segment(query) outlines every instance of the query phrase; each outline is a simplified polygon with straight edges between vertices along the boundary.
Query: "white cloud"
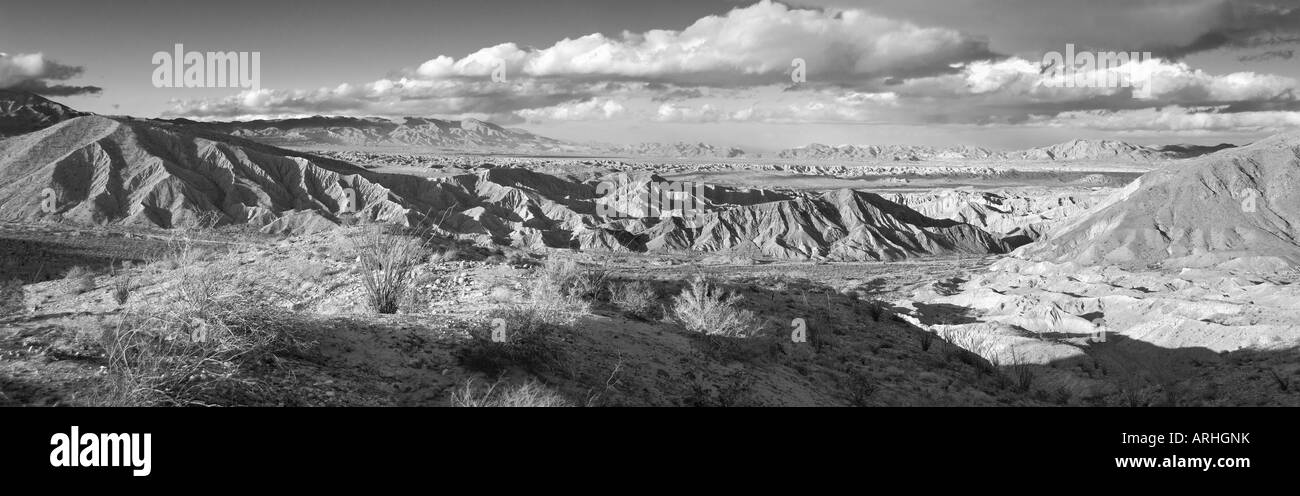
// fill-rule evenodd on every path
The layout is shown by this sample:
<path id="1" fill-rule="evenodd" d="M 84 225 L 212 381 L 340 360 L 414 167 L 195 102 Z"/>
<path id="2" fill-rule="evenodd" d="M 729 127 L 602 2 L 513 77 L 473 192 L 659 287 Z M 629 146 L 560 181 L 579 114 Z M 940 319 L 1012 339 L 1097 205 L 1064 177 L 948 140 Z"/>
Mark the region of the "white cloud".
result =
<path id="1" fill-rule="evenodd" d="M 862 10 L 832 11 L 793 8 L 766 0 L 747 7 L 737 8 L 722 16 L 703 17 L 683 30 L 653 30 L 642 33 L 625 32 L 615 39 L 598 33 L 560 40 L 548 48 L 524 50 L 511 43 L 481 49 L 457 60 L 442 54 L 421 64 L 415 72 L 422 77 L 441 78 L 457 76 L 476 77 L 488 75 L 498 63 L 504 63 L 508 74 L 539 77 L 609 76 L 695 82 L 705 77 L 782 76 L 790 72 L 792 59 L 803 58 L 808 65 L 809 78 L 932 72 L 945 69 L 948 64 L 993 56 L 982 40 L 950 29 L 925 27 L 876 16 Z"/>
<path id="2" fill-rule="evenodd" d="M 531 121 L 576 121 L 607 120 L 622 116 L 626 111 L 623 105 L 612 99 L 591 99 L 586 101 L 572 102 L 542 108 L 521 110 L 515 113 L 521 118 Z"/>
<path id="3" fill-rule="evenodd" d="M 49 84 L 50 81 L 63 81 L 79 76 L 82 72 L 82 67 L 64 65 L 47 58 L 41 53 L 10 55 L 0 51 L 0 88 L 14 88 L 42 94 L 63 96 L 87 93 L 98 93 L 100 88 L 92 86 L 77 86 L 58 84 Z"/>
<path id="4" fill-rule="evenodd" d="M 1272 118 L 1285 128 L 1299 105 L 1293 94 L 1299 84 L 1294 78 L 1250 72 L 1212 74 L 1180 62 L 1157 59 L 1129 63 L 1114 70 L 1133 82 L 1150 73 L 1152 94 L 1143 96 L 1121 87 L 1063 87 L 1058 72 L 1044 71 L 1039 60 L 991 55 L 980 40 L 952 29 L 923 27 L 857 10 L 800 9 L 766 1 L 701 19 L 682 30 L 654 30 L 611 37 L 596 33 L 562 40 L 544 48 L 524 48 L 509 42 L 481 49 L 459 59 L 440 54 L 398 77 L 312 90 L 264 90 L 215 99 L 176 102 L 171 114 L 203 118 L 298 114 L 461 116 L 475 114 L 536 123 L 621 120 L 667 123 L 717 122 L 894 124 L 1067 125 L 1116 129 L 1126 125 L 1167 129 L 1263 129 Z M 794 86 L 787 76 L 793 57 L 807 61 L 808 82 Z M 488 77 L 502 62 L 508 81 L 499 84 Z"/>
<path id="5" fill-rule="evenodd" d="M 698 106 L 679 103 L 664 103 L 658 107 L 654 120 L 661 122 L 697 123 L 706 122 L 716 122 L 725 118 L 725 114 L 712 104 L 703 104 Z"/>
<path id="6" fill-rule="evenodd" d="M 1193 109 L 1177 106 L 1119 111 L 1066 112 L 1055 116 L 1036 119 L 1037 124 L 1053 126 L 1125 132 L 1144 131 L 1163 131 L 1184 133 L 1213 131 L 1224 132 L 1254 132 L 1273 133 L 1300 128 L 1300 112 L 1290 111 L 1263 111 L 1230 113 L 1220 112 L 1221 108 Z"/>

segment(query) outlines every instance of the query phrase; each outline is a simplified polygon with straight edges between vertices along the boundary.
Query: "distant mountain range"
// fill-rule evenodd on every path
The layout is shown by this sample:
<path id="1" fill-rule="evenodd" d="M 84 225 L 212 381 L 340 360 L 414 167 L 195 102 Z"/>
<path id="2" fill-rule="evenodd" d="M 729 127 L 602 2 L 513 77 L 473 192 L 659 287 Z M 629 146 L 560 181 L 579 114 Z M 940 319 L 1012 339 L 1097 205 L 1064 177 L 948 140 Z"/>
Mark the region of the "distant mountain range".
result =
<path id="1" fill-rule="evenodd" d="M 381 118 L 370 118 L 313 116 L 293 119 L 216 122 L 202 122 L 183 119 L 176 119 L 169 122 L 250 139 L 275 146 L 410 146 L 479 151 L 504 151 L 562 152 L 574 150 L 578 145 L 533 134 L 523 130 L 506 128 L 489 122 L 471 119 L 457 121 L 417 117 L 408 117 L 399 122 Z"/>
<path id="2" fill-rule="evenodd" d="M 1212 146 L 1186 145 L 1173 145 L 1154 147 L 1109 140 L 1076 140 L 1042 147 L 1012 151 L 995 151 L 984 148 L 967 146 L 945 147 L 890 145 L 874 145 L 870 146 L 850 145 L 832 146 L 817 144 L 783 150 L 775 155 L 779 158 L 792 159 L 865 161 L 916 161 L 939 160 L 1038 160 L 1059 161 L 1112 159 L 1130 162 L 1145 162 L 1194 157 L 1236 146 L 1231 144 L 1223 144 Z"/>
<path id="3" fill-rule="evenodd" d="M 634 145 L 613 145 L 596 148 L 608 154 L 651 157 L 711 158 L 737 158 L 747 156 L 745 151 L 736 147 L 720 148 L 704 143 L 692 143 L 679 142 L 675 143 L 642 143 Z"/>
<path id="4" fill-rule="evenodd" d="M 1154 147 L 1109 140 L 1075 140 L 1043 147 L 1014 151 L 1000 151 L 968 146 L 941 147 L 901 145 L 831 145 L 815 144 L 783 150 L 774 154 L 751 154 L 736 147 L 720 147 L 703 143 L 643 143 L 632 145 L 615 145 L 564 141 L 475 119 L 448 120 L 420 117 L 407 117 L 399 121 L 375 117 L 316 116 L 290 119 L 238 121 L 150 120 L 188 128 L 199 132 L 225 134 L 275 146 L 304 148 L 321 147 L 415 147 L 460 152 L 487 153 L 582 154 L 606 156 L 681 158 L 768 158 L 845 161 L 1014 160 L 1112 160 L 1142 162 L 1194 157 L 1235 146 L 1230 144 L 1213 146 L 1177 145 Z M 30 93 L 0 90 L 0 137 L 35 131 L 72 118 L 89 115 Z M 142 120 L 122 117 L 117 119 L 132 121 Z"/>

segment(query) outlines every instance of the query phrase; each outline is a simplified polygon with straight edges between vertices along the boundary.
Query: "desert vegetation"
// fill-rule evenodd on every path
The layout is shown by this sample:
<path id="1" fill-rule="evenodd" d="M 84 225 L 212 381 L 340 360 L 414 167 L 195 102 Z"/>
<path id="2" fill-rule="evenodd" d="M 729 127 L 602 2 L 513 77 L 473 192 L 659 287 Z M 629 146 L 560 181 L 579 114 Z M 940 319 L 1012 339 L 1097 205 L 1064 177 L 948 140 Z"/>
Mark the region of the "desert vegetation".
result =
<path id="1" fill-rule="evenodd" d="M 751 311 L 739 308 L 738 304 L 742 298 L 733 291 L 726 291 L 701 275 L 692 279 L 688 287 L 673 299 L 672 313 L 676 321 L 689 331 L 706 335 L 737 338 L 749 337 L 758 334 L 761 330 L 762 324 Z"/>
<path id="2" fill-rule="evenodd" d="M 410 295 L 415 279 L 414 268 L 427 258 L 426 242 L 418 235 L 412 236 L 388 233 L 383 226 L 374 226 L 358 241 L 354 241 L 354 247 L 362 272 L 362 283 L 366 291 L 370 307 L 376 312 L 382 314 L 395 314 Z"/>
<path id="3" fill-rule="evenodd" d="M 458 407 L 568 407 L 573 406 L 570 402 L 558 394 L 535 381 L 530 381 L 516 386 L 504 385 L 499 382 L 484 386 L 479 386 L 471 379 L 464 384 L 460 389 L 452 393 L 451 400 L 452 405 Z"/>
<path id="4" fill-rule="evenodd" d="M 133 308 L 122 316 L 116 326 L 105 330 L 101 339 L 109 376 L 109 386 L 95 401 L 117 406 L 191 406 L 257 404 L 265 399 L 257 397 L 260 372 L 269 367 L 276 367 L 282 356 L 305 353 L 310 345 L 296 334 L 293 317 L 245 294 L 216 272 L 196 269 L 185 273 L 165 301 Z"/>

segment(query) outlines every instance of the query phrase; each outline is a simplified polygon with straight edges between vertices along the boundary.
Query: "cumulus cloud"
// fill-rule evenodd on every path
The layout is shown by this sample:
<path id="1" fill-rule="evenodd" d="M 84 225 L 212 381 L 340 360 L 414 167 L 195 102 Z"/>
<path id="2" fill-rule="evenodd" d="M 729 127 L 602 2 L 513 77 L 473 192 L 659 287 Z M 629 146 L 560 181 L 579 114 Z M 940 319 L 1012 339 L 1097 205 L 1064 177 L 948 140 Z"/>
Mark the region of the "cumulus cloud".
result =
<path id="1" fill-rule="evenodd" d="M 435 80 L 400 78 L 379 80 L 361 85 L 346 84 L 312 90 L 282 90 L 274 89 L 248 90 L 223 98 L 173 100 L 171 109 L 164 115 L 200 118 L 225 118 L 244 119 L 254 115 L 311 115 L 315 114 L 404 116 L 409 115 L 460 115 L 467 114 L 490 115 L 508 114 L 518 110 L 548 107 L 575 100 L 584 100 L 594 97 L 595 89 L 589 85 L 572 85 L 556 81 L 518 80 L 508 84 L 496 83 L 489 80 L 474 81 Z"/>
<path id="2" fill-rule="evenodd" d="M 1295 78 L 1247 71 L 1218 74 L 1198 69 L 1175 57 L 1135 60 L 1117 67 L 1075 68 L 1073 73 L 1045 67 L 1037 56 L 995 55 L 983 39 L 949 27 L 931 27 L 886 16 L 873 9 L 807 9 L 765 1 L 698 20 L 682 30 L 658 30 L 609 36 L 598 33 L 564 39 L 542 49 L 501 42 L 458 58 L 441 54 L 388 79 L 309 90 L 260 90 L 214 99 L 175 101 L 170 115 L 209 119 L 314 114 L 401 116 L 484 116 L 502 123 L 623 120 L 663 123 L 843 123 L 1019 125 L 1121 126 L 1145 117 L 1167 130 L 1262 128 L 1270 117 L 1286 127 L 1299 107 Z M 1226 32 L 1229 24 L 1237 26 L 1233 39 L 1264 39 L 1270 31 L 1257 10 L 1245 10 L 1228 24 L 1213 15 L 1247 1 L 1195 0 L 1188 2 L 1099 0 L 1119 14 L 1176 19 L 1193 33 Z M 1125 38 L 1125 43 L 1187 48 L 1194 40 L 1166 31 L 1159 22 L 1145 38 Z M 1137 85 L 1061 85 L 1076 72 L 1091 81 L 1124 80 Z M 793 58 L 805 59 L 809 81 L 794 85 L 789 78 Z M 1093 12 L 1077 5 L 1043 0 L 1045 8 L 1059 12 Z M 955 0 L 963 11 L 989 0 Z M 1295 9 L 1276 7 L 1274 14 L 1286 19 Z M 886 11 L 896 3 L 886 0 L 878 4 Z"/>
<path id="3" fill-rule="evenodd" d="M 82 67 L 65 65 L 46 58 L 42 53 L 11 55 L 0 52 L 0 88 L 14 89 L 52 96 L 64 96 L 102 92 L 101 88 L 93 86 L 76 86 L 51 82 L 64 81 L 80 76 L 83 71 Z"/>
<path id="4" fill-rule="evenodd" d="M 733 9 L 725 15 L 704 17 L 682 30 L 653 30 L 642 33 L 625 32 L 615 38 L 598 33 L 564 39 L 546 48 L 521 48 L 512 42 L 484 48 L 457 60 L 443 54 L 424 62 L 414 72 L 427 78 L 484 77 L 503 67 L 506 74 L 533 77 L 585 77 L 626 78 L 694 84 L 732 84 L 788 80 L 794 58 L 805 60 L 811 78 L 838 80 L 849 78 L 919 75 L 949 72 L 951 64 L 995 57 L 983 39 L 945 28 L 926 27 L 873 15 L 863 10 L 837 11 L 793 8 L 766 0 L 751 6 Z"/>
<path id="5" fill-rule="evenodd" d="M 926 25 L 945 26 L 967 32 L 989 34 L 994 49 L 1016 53 L 1041 53 L 1047 50 L 1061 50 L 1066 43 L 1102 50 L 1146 50 L 1167 58 L 1181 58 L 1191 54 L 1218 49 L 1248 49 L 1294 43 L 1300 39 L 1300 6 L 1293 0 L 948 0 L 941 2 L 920 2 L 913 0 L 790 0 L 801 5 L 835 8 L 864 8 L 884 16 L 906 19 Z"/>
<path id="6" fill-rule="evenodd" d="M 620 103 L 612 99 L 600 99 L 594 98 L 585 101 L 573 102 L 535 109 L 525 109 L 515 112 L 519 117 L 528 121 L 576 121 L 607 120 L 615 118 L 626 113 L 626 108 Z"/>
<path id="7" fill-rule="evenodd" d="M 1224 0 L 1213 4 L 1212 10 L 1215 14 L 1215 22 L 1188 44 L 1169 47 L 1156 47 L 1161 54 L 1172 57 L 1181 57 L 1189 54 L 1222 48 L 1245 49 L 1300 43 L 1300 6 L 1292 0 Z"/>

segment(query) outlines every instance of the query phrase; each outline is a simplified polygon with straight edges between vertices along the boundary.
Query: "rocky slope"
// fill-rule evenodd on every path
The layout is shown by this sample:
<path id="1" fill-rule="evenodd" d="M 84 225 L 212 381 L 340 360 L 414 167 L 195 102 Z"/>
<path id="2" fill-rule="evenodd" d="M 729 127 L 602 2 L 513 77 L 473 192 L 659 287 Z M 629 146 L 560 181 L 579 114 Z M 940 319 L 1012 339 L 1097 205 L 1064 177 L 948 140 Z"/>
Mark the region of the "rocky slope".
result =
<path id="1" fill-rule="evenodd" d="M 1066 222 L 1040 242 L 1024 248 L 1022 255 L 1037 260 L 1091 264 L 1101 263 L 1134 266 L 1160 265 L 1171 267 L 1231 266 L 1271 271 L 1281 267 L 1300 265 L 1300 134 L 1278 135 L 1245 147 L 1220 152 L 1185 163 L 1151 171 L 1111 197 L 1091 213 Z"/>
<path id="2" fill-rule="evenodd" d="M 452 211 L 442 225 L 453 232 L 481 236 L 503 244 L 529 248 L 573 248 L 586 250 L 730 253 L 781 259 L 892 260 L 936 254 L 959 253 L 983 254 L 1003 252 L 1007 247 L 1000 239 L 976 227 L 951 220 L 935 220 L 874 194 L 844 190 L 818 194 L 795 194 L 710 186 L 703 189 L 695 211 L 662 213 L 657 217 L 621 211 L 614 215 L 597 216 L 597 206 L 612 196 L 598 196 L 595 183 L 576 183 L 524 169 L 498 168 L 436 180 L 421 192 L 411 191 L 417 184 L 397 185 L 378 178 L 401 197 L 423 199 L 437 211 Z M 668 182 L 657 176 L 639 175 L 619 192 L 665 190 Z"/>
<path id="3" fill-rule="evenodd" d="M 789 195 L 767 191 L 708 187 L 698 202 L 699 215 L 690 218 L 597 216 L 597 183 L 572 181 L 523 169 L 493 168 L 436 179 L 370 172 L 343 162 L 271 147 L 227 136 L 191 134 L 192 128 L 90 116 L 76 118 L 33 133 L 0 142 L 0 220 L 34 221 L 52 217 L 83 224 L 146 224 L 172 229 L 210 219 L 218 224 L 249 224 L 268 231 L 299 232 L 331 228 L 347 210 L 356 209 L 363 218 L 405 223 L 434 218 L 447 231 L 516 246 L 632 251 L 725 251 L 779 258 L 856 260 L 895 259 L 949 252 L 987 253 L 1003 251 L 1002 241 L 978 228 L 950 220 L 935 220 L 876 195 L 845 190 L 818 195 Z M 643 174 L 628 187 L 661 189 L 666 180 Z M 47 188 L 53 195 L 52 211 L 41 208 Z M 348 190 L 355 191 L 356 205 L 350 205 Z"/>
<path id="4" fill-rule="evenodd" d="M 1103 200 L 1086 213 L 1066 220 L 1039 240 L 990 265 L 989 270 L 920 289 L 898 305 L 913 307 L 906 319 L 992 361 L 1029 367 L 1036 387 L 1090 397 L 1119 397 L 1128 405 L 1296 405 L 1299 400 L 1291 387 L 1300 341 L 1300 314 L 1296 310 L 1300 231 L 1300 135 L 1289 134 L 1157 169 Z"/>
<path id="5" fill-rule="evenodd" d="M 183 129 L 142 122 L 122 121 L 96 116 L 78 117 L 32 133 L 0 141 L 0 220 L 32 221 L 54 217 L 73 222 L 91 224 L 142 224 L 170 228 L 211 221 L 220 224 L 245 224 L 291 230 L 308 230 L 332 225 L 345 203 L 345 187 L 355 191 L 367 214 L 377 219 L 400 220 L 407 211 L 390 197 L 388 191 L 363 177 L 360 169 L 345 163 L 317 158 L 223 136 L 197 136 Z M 48 209 L 41 204 L 49 199 Z"/>
<path id="6" fill-rule="evenodd" d="M 37 95 L 25 92 L 0 89 L 0 137 L 11 136 L 38 130 L 75 117 L 87 115 Z"/>
<path id="7" fill-rule="evenodd" d="M 1018 246 L 1039 239 L 1043 234 L 1072 216 L 1079 215 L 1104 198 L 1109 190 L 1094 188 L 1080 188 L 1065 190 L 1053 189 L 1029 190 L 981 191 L 946 189 L 916 193 L 895 193 L 884 195 L 888 200 L 908 206 L 929 217 L 940 219 L 948 219 L 973 225 L 991 233 L 1007 237 L 1008 241 Z"/>

